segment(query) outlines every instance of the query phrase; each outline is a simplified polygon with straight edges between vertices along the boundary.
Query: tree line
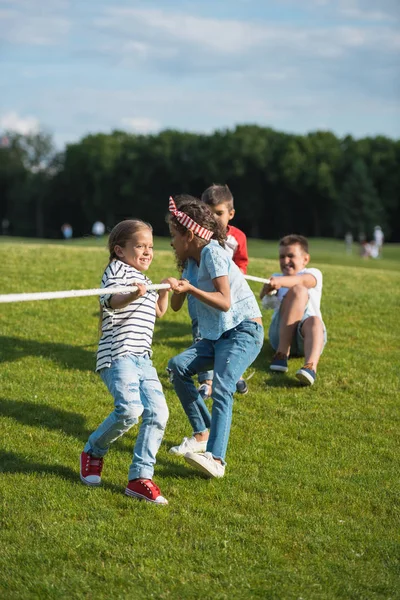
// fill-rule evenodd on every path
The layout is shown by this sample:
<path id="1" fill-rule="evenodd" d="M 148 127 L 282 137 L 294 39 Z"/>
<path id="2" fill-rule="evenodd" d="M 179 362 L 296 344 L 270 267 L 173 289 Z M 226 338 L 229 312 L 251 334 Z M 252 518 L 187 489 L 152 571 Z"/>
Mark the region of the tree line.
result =
<path id="1" fill-rule="evenodd" d="M 234 195 L 236 212 L 234 223 L 245 231 L 249 237 L 275 239 L 288 233 L 300 233 L 307 236 L 342 238 L 348 230 L 356 239 L 362 232 L 370 239 L 374 226 L 381 225 L 387 241 L 400 241 L 400 141 L 381 136 L 356 139 L 350 136 L 339 138 L 330 132 L 318 131 L 302 135 L 289 134 L 254 125 L 241 125 L 232 130 L 217 131 L 208 135 L 165 130 L 156 135 L 135 135 L 120 131 L 104 134 L 88 135 L 76 143 L 68 144 L 63 152 L 56 151 L 50 134 L 43 132 L 27 135 L 5 131 L 0 145 L 0 218 L 4 224 L 9 222 L 9 232 L 14 235 L 54 238 L 61 237 L 61 225 L 67 221 L 73 226 L 74 237 L 89 234 L 94 220 L 103 221 L 108 229 L 124 218 L 138 217 L 150 222 L 156 235 L 167 235 L 165 219 L 169 196 L 184 192 L 197 196 L 212 183 L 227 183 Z"/>

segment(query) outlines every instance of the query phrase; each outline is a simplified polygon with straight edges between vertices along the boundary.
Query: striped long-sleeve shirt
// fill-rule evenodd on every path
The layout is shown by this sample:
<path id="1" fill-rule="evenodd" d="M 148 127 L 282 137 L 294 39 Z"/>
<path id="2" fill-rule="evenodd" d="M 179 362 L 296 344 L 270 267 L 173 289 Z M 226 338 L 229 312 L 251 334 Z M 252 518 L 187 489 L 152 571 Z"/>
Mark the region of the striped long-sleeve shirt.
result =
<path id="1" fill-rule="evenodd" d="M 97 354 L 96 371 L 110 366 L 112 361 L 126 354 L 145 355 L 150 354 L 156 316 L 156 305 L 158 294 L 154 291 L 149 291 L 144 295 L 123 308 L 113 310 L 110 305 L 111 294 L 100 296 L 100 302 L 103 309 L 102 324 L 102 334 L 99 344 Z M 107 288 L 113 286 L 131 286 L 138 282 L 150 285 L 151 281 L 141 272 L 121 261 L 115 259 L 106 268 L 102 278 L 101 287 Z"/>

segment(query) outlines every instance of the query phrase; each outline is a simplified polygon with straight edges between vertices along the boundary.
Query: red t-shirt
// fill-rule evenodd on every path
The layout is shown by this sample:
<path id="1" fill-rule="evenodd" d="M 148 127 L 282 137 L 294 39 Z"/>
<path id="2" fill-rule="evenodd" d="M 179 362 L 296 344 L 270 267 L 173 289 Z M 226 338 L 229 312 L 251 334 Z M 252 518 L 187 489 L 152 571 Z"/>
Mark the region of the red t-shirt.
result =
<path id="1" fill-rule="evenodd" d="M 225 242 L 225 246 L 226 250 L 231 254 L 232 259 L 242 272 L 246 274 L 247 270 L 248 262 L 249 262 L 247 248 L 247 239 L 245 233 L 239 229 L 233 226 L 228 225 L 227 232 L 227 238 Z"/>

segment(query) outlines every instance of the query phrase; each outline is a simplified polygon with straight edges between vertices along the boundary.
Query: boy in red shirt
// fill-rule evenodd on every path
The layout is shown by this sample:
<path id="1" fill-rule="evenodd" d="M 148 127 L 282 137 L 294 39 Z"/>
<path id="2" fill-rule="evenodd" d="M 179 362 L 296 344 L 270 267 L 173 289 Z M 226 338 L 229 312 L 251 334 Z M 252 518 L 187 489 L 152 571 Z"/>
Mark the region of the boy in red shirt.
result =
<path id="1" fill-rule="evenodd" d="M 226 228 L 227 238 L 225 245 L 226 250 L 231 254 L 232 259 L 245 275 L 247 272 L 248 261 L 249 263 L 247 248 L 247 239 L 245 233 L 236 227 L 229 225 L 235 214 L 234 203 L 232 193 L 227 185 L 221 185 L 213 184 L 204 191 L 200 199 L 208 204 L 216 217 L 223 225 Z"/>

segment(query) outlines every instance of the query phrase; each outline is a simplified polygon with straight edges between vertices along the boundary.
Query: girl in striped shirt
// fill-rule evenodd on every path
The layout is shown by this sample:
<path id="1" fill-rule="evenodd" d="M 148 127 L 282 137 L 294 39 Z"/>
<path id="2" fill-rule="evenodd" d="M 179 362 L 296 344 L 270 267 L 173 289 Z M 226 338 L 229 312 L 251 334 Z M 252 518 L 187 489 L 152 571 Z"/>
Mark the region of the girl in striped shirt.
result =
<path id="1" fill-rule="evenodd" d="M 110 234 L 108 243 L 110 255 L 110 261 L 103 275 L 101 286 L 105 288 L 136 285 L 138 290 L 126 293 L 106 294 L 100 297 L 102 312 L 102 333 L 98 348 L 96 368 L 114 399 L 114 410 L 90 436 L 81 455 L 80 477 L 83 483 L 92 486 L 100 485 L 104 457 L 112 443 L 142 419 L 128 475 L 129 482 L 125 490 L 126 495 L 149 501 L 158 504 L 167 504 L 158 487 L 152 480 L 156 455 L 161 443 L 168 418 L 168 409 L 160 381 L 151 360 L 151 348 L 155 319 L 164 315 L 168 306 L 168 290 L 150 291 L 146 286 L 152 283 L 144 274 L 150 267 L 153 257 L 153 243 L 152 226 L 140 220 L 125 220 L 116 225 Z"/>

